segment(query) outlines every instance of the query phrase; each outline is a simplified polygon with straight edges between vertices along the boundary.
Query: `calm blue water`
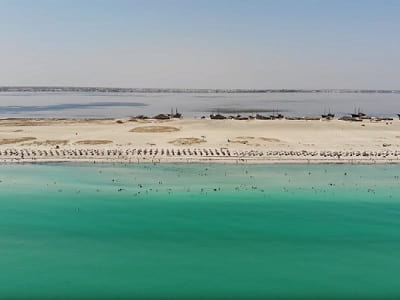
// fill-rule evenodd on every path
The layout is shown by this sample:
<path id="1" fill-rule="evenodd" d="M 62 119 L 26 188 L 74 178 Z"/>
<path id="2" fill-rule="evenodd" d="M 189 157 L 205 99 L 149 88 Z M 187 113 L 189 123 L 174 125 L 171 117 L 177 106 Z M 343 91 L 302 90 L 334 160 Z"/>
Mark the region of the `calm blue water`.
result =
<path id="1" fill-rule="evenodd" d="M 304 165 L 217 165 L 185 164 L 139 165 L 38 164 L 34 165 L 0 165 L 0 299 L 399 299 L 400 241 L 400 166 Z"/>
<path id="2" fill-rule="evenodd" d="M 365 113 L 375 116 L 396 116 L 400 111 L 400 94 L 365 94 L 343 93 L 283 93 L 229 94 L 163 93 L 69 93 L 55 92 L 47 93 L 43 92 L 29 93 L 0 92 L 0 117 L 127 117 L 142 114 L 151 116 L 160 113 L 169 113 L 172 108 L 178 108 L 186 117 L 199 117 L 203 115 L 208 115 L 212 112 L 242 113 L 251 112 L 266 112 L 273 110 L 279 110 L 286 115 L 294 116 L 317 115 L 330 111 L 338 116 L 348 114 L 359 108 Z"/>

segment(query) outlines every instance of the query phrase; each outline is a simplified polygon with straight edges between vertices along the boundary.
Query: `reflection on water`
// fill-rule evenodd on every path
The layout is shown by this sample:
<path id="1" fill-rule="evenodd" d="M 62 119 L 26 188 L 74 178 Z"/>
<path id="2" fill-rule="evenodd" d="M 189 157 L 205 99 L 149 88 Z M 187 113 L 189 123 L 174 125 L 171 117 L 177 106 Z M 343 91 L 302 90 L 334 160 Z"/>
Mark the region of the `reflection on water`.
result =
<path id="1" fill-rule="evenodd" d="M 143 114 L 151 116 L 160 113 L 167 113 L 176 108 L 186 117 L 198 117 L 215 112 L 238 113 L 250 113 L 278 111 L 290 116 L 303 116 L 318 115 L 329 112 L 334 113 L 338 116 L 349 114 L 359 109 L 364 112 L 373 116 L 396 116 L 400 111 L 400 95 L 395 93 L 309 93 L 229 93 L 225 94 L 201 93 L 104 93 L 88 92 L 84 93 L 70 92 L 0 92 L 0 111 L 1 117 L 125 117 Z"/>

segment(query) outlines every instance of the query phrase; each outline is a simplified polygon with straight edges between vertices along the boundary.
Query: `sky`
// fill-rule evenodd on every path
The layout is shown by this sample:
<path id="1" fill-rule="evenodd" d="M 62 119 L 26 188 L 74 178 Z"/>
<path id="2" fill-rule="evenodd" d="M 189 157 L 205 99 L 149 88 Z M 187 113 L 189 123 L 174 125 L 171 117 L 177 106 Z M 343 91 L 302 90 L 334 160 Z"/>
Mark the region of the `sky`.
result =
<path id="1" fill-rule="evenodd" d="M 25 0 L 0 0 L 0 86 L 88 86 L 166 88 L 297 88 L 301 89 L 332 88 L 371 89 L 400 89 L 400 0 L 179 0 Z"/>

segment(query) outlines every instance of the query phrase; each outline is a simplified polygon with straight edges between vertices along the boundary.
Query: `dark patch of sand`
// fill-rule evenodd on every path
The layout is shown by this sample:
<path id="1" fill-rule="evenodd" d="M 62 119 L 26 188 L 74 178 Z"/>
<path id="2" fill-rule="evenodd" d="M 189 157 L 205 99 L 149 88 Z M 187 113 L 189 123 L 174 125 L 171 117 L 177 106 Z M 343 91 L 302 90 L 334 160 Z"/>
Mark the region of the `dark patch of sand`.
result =
<path id="1" fill-rule="evenodd" d="M 201 138 L 197 138 L 192 137 L 188 138 L 179 138 L 168 142 L 170 143 L 178 146 L 185 145 L 190 145 L 202 143 L 206 142 L 206 140 Z"/>
<path id="2" fill-rule="evenodd" d="M 0 139 L 0 145 L 10 144 L 14 144 L 24 142 L 35 140 L 37 139 L 34 137 L 22 137 L 20 138 L 6 138 Z"/>
<path id="3" fill-rule="evenodd" d="M 73 144 L 84 145 L 101 145 L 114 143 L 110 140 L 81 140 L 76 142 Z"/>
<path id="4" fill-rule="evenodd" d="M 180 129 L 176 127 L 170 126 L 142 126 L 140 127 L 136 127 L 130 130 L 130 132 L 147 133 L 155 133 L 174 132 L 179 131 Z"/>

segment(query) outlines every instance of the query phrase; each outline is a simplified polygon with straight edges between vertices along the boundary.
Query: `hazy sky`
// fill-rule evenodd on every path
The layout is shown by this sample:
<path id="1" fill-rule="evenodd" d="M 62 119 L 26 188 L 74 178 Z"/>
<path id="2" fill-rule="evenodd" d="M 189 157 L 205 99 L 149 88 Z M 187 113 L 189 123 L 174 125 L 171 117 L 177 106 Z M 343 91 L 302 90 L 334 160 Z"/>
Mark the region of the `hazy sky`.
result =
<path id="1" fill-rule="evenodd" d="M 253 0 L 185 0 L 102 1 L 66 0 L 31 1 L 0 0 L 0 85 L 57 85 L 80 86 L 155 87 L 195 88 L 341 88 L 400 89 L 400 0 L 292 0 L 259 1 Z"/>

